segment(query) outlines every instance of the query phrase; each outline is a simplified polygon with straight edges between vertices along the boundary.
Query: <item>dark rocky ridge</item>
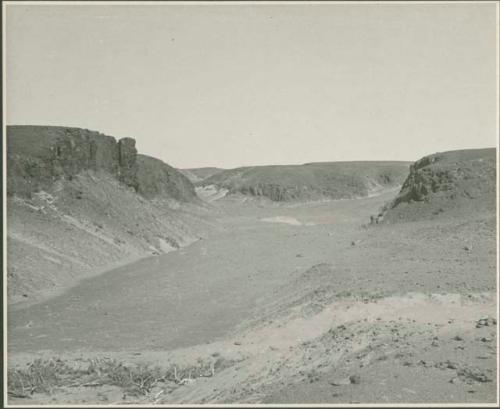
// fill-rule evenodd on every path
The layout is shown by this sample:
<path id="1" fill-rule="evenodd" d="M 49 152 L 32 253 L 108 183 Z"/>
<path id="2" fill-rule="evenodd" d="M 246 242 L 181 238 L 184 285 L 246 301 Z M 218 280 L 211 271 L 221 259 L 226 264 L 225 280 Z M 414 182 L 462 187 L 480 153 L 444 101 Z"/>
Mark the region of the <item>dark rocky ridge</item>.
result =
<path id="1" fill-rule="evenodd" d="M 181 201 L 196 202 L 199 200 L 195 192 L 194 187 L 187 177 L 182 173 L 158 159 L 144 155 L 139 154 L 137 157 L 137 168 L 138 192 L 145 197 L 152 198 L 161 195 L 176 198 Z"/>
<path id="2" fill-rule="evenodd" d="M 496 148 L 482 149 L 461 150 L 437 153 L 424 157 L 411 165 L 410 172 L 399 193 L 394 200 L 384 206 L 377 216 L 372 217 L 372 222 L 380 222 L 409 221 L 432 218 L 443 213 L 456 216 L 462 212 L 480 213 L 485 212 L 493 214 L 495 210 L 496 186 Z"/>
<path id="3" fill-rule="evenodd" d="M 196 201 L 194 187 L 186 177 L 168 165 L 157 159 L 139 156 L 135 147 L 135 140 L 131 138 L 122 138 L 117 141 L 114 137 L 86 129 L 50 126 L 7 126 L 8 194 L 29 197 L 33 193 L 46 188 L 60 178 L 70 179 L 84 170 L 105 171 L 127 186 L 149 198 L 162 194 L 179 201 Z"/>
<path id="4" fill-rule="evenodd" d="M 59 178 L 65 177 L 70 179 L 83 170 L 103 170 L 114 176 L 123 183 L 137 189 L 137 181 L 136 176 L 137 170 L 135 140 L 128 138 L 124 138 L 118 141 L 113 137 L 85 129 L 49 126 L 7 126 L 8 187 L 7 191 L 9 195 L 18 195 L 27 196 L 49 185 Z"/>

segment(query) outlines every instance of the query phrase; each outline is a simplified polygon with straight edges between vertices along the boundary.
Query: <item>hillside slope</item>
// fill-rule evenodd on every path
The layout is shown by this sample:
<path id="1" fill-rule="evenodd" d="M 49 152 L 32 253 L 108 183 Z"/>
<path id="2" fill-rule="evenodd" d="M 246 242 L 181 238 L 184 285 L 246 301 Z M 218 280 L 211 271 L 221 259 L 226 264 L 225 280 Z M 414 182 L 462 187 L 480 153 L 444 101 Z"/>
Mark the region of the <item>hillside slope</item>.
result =
<path id="1" fill-rule="evenodd" d="M 138 192 L 145 197 L 150 198 L 161 196 L 188 203 L 197 203 L 199 200 L 195 192 L 194 186 L 184 174 L 158 159 L 139 154 L 137 157 L 138 173 L 137 171 Z"/>
<path id="2" fill-rule="evenodd" d="M 200 168 L 180 169 L 178 170 L 185 175 L 193 183 L 197 183 L 222 171 L 224 171 L 224 169 L 213 167 L 204 167 Z"/>
<path id="3" fill-rule="evenodd" d="M 378 222 L 413 221 L 441 217 L 457 217 L 484 214 L 494 215 L 496 207 L 496 148 L 483 149 L 448 151 L 427 156 L 414 163 L 410 168 L 410 172 L 399 193 L 394 200 L 384 206 L 378 215 L 371 220 Z"/>
<path id="4" fill-rule="evenodd" d="M 332 162 L 328 163 L 314 163 L 299 165 L 245 167 L 222 171 L 198 183 L 197 186 L 206 187 L 214 186 L 218 188 L 227 190 L 229 194 L 240 194 L 258 197 L 264 197 L 277 202 L 330 199 L 343 199 L 368 196 L 382 190 L 400 185 L 407 175 L 409 163 L 405 162 Z"/>
<path id="5" fill-rule="evenodd" d="M 72 284 L 81 279 L 116 265 L 148 255 L 165 253 L 192 242 L 209 231 L 211 226 L 203 220 L 206 211 L 201 208 L 193 186 L 186 177 L 162 161 L 137 154 L 134 140 L 130 138 L 120 140 L 91 131 L 75 128 L 27 126 L 8 126 L 7 134 L 8 197 L 7 201 L 8 237 L 8 292 L 10 301 L 30 301 Z"/>

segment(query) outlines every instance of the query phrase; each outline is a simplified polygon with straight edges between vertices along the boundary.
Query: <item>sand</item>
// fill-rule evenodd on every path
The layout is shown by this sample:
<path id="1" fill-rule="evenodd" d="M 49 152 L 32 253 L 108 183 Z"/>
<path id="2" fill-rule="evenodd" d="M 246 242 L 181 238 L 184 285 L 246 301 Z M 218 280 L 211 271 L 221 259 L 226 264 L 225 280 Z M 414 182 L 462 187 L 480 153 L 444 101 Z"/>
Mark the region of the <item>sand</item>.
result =
<path id="1" fill-rule="evenodd" d="M 369 216 L 395 194 L 391 192 L 369 198 L 294 205 L 267 206 L 252 200 L 243 202 L 222 198 L 213 202 L 213 222 L 219 227 L 209 236 L 175 252 L 146 258 L 92 277 L 43 302 L 29 306 L 9 309 L 8 322 L 9 368 L 19 367 L 36 358 L 57 356 L 69 362 L 97 357 L 114 358 L 129 364 L 150 363 L 164 367 L 192 365 L 216 355 L 224 357 L 230 364 L 209 377 L 199 377 L 180 384 L 159 383 L 145 396 L 127 396 L 115 386 L 61 388 L 50 395 L 36 393 L 28 398 L 10 398 L 12 404 L 43 403 L 285 403 L 496 402 L 497 326 L 475 327 L 484 316 L 496 317 L 495 216 L 477 213 L 464 220 L 424 221 L 386 225 L 368 226 Z"/>

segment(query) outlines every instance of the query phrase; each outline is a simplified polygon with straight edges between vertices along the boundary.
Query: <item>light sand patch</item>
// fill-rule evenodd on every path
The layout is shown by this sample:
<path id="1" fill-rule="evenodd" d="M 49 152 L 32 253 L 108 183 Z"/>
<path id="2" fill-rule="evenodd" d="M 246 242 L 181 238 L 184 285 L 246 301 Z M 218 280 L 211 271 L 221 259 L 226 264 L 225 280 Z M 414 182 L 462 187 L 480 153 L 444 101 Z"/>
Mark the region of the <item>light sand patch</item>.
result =
<path id="1" fill-rule="evenodd" d="M 260 219 L 260 221 L 274 223 L 283 223 L 296 226 L 301 226 L 302 224 L 300 221 L 295 218 L 286 216 L 277 216 L 273 217 L 265 218 Z"/>
<path id="2" fill-rule="evenodd" d="M 162 238 L 158 238 L 159 244 L 160 244 L 160 248 L 163 253 L 168 253 L 177 249 L 175 248 L 168 243 L 163 239 Z"/>
<path id="3" fill-rule="evenodd" d="M 178 367 L 195 366 L 201 361 L 220 356 L 234 364 L 208 378 L 195 378 L 162 397 L 156 403 L 202 403 L 232 402 L 242 398 L 246 402 L 259 403 L 265 395 L 263 391 L 275 381 L 276 373 L 281 379 L 297 381 L 301 379 L 300 372 L 304 373 L 328 371 L 344 358 L 357 359 L 366 355 L 366 364 L 383 354 L 392 354 L 399 351 L 387 346 L 386 342 L 393 337 L 401 336 L 387 329 L 388 334 L 376 345 L 385 346 L 379 350 L 374 347 L 373 329 L 381 333 L 383 326 L 390 323 L 403 323 L 415 333 L 422 332 L 421 339 L 414 333 L 408 340 L 420 343 L 434 335 L 439 335 L 440 339 L 448 339 L 458 331 L 465 336 L 476 331 L 475 324 L 480 317 L 495 315 L 495 294 L 481 294 L 472 299 L 456 294 L 433 294 L 411 293 L 405 295 L 389 297 L 366 303 L 353 299 L 345 299 L 334 302 L 313 317 L 305 317 L 292 313 L 271 323 L 266 322 L 247 331 L 236 333 L 224 340 L 171 351 L 142 351 L 139 357 L 128 353 L 104 354 L 124 360 L 126 354 L 129 362 L 153 363 L 162 367 Z M 17 365 L 24 365 L 33 358 L 28 354 L 17 354 L 12 361 Z M 447 324 L 450 318 L 454 323 Z M 73 359 L 79 354 L 74 352 Z"/>
<path id="4" fill-rule="evenodd" d="M 248 393 L 245 398 L 250 402 L 259 403 L 260 395 L 258 391 L 273 380 L 273 371 L 279 370 L 281 377 L 292 379 L 299 370 L 311 370 L 321 363 L 325 368 L 333 365 L 343 356 L 354 353 L 368 347 L 372 341 L 367 332 L 358 332 L 355 338 L 341 340 L 342 348 L 325 356 L 323 349 L 324 336 L 331 330 L 338 328 L 356 328 L 362 320 L 366 320 L 365 326 L 377 325 L 381 318 L 383 322 L 415 320 L 412 324 L 415 328 L 423 328 L 428 324 L 446 324 L 451 317 L 454 323 L 441 327 L 436 332 L 441 336 L 459 331 L 466 332 L 474 331 L 474 324 L 478 318 L 489 315 L 495 316 L 495 299 L 493 294 L 484 294 L 479 299 L 471 300 L 458 294 L 434 295 L 411 293 L 406 295 L 389 297 L 374 302 L 366 303 L 348 299 L 333 303 L 313 317 L 306 318 L 293 315 L 252 329 L 239 334 L 235 334 L 228 340 L 207 345 L 172 351 L 171 358 L 181 361 L 188 361 L 190 355 L 199 356 L 203 349 L 204 354 L 224 351 L 224 355 L 240 362 L 213 378 L 197 380 L 196 385 L 177 390 L 163 399 L 162 403 L 175 402 L 181 403 L 226 401 L 240 385 L 251 385 L 254 392 Z M 304 343 L 315 346 L 311 348 L 303 348 Z"/>
<path id="5" fill-rule="evenodd" d="M 197 187 L 196 186 L 195 190 L 198 196 L 203 200 L 207 202 L 212 202 L 220 199 L 226 196 L 229 191 L 223 188 L 219 188 L 214 185 L 207 185 L 209 186 Z"/>

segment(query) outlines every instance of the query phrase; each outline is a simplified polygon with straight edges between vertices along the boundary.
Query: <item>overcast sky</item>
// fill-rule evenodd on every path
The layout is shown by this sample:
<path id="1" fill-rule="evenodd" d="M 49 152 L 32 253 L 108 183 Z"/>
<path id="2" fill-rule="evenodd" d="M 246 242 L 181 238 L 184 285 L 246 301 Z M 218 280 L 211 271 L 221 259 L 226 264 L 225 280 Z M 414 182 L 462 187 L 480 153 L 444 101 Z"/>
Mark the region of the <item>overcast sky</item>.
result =
<path id="1" fill-rule="evenodd" d="M 161 159 L 177 167 L 263 165 L 345 160 L 414 160 L 436 151 L 496 146 L 496 4 L 390 4 L 171 5 L 137 6 L 8 5 L 6 17 L 7 123 L 16 124 L 60 125 L 87 128 L 115 136 L 136 138 L 138 151 Z"/>

